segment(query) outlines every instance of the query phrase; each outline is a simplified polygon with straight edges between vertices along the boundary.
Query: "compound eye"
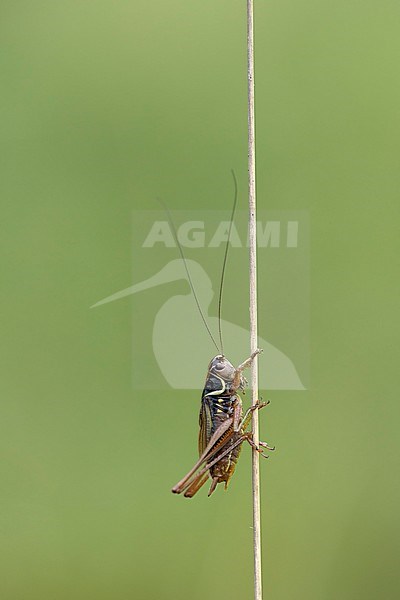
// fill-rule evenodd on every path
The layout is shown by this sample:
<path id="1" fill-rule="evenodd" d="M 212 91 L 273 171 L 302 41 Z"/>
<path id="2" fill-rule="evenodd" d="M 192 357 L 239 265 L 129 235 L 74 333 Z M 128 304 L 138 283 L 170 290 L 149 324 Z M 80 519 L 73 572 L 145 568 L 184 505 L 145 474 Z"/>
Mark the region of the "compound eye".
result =
<path id="1" fill-rule="evenodd" d="M 215 368 L 217 371 L 221 371 L 225 368 L 225 364 L 222 362 L 218 363 L 215 367 Z"/>

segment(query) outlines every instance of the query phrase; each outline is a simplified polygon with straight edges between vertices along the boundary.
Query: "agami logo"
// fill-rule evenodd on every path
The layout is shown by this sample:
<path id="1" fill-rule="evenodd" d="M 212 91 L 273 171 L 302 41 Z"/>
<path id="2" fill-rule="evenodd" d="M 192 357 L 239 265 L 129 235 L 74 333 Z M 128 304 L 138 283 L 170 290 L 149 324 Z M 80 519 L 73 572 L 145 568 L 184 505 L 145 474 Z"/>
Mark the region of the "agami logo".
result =
<path id="1" fill-rule="evenodd" d="M 166 385 L 175 389 L 197 389 L 201 387 L 208 362 L 216 353 L 199 314 L 189 283 L 186 268 L 176 246 L 175 238 L 168 221 L 154 217 L 160 215 L 154 211 L 143 211 L 134 213 L 133 226 L 133 272 L 143 271 L 147 276 L 143 278 L 135 277 L 136 283 L 118 291 L 95 303 L 93 309 L 131 296 L 134 307 L 132 374 L 135 387 L 162 387 Z M 274 286 L 278 299 L 284 294 L 289 314 L 285 314 L 277 304 L 270 303 L 264 315 L 265 298 L 261 300 L 259 345 L 264 351 L 259 360 L 259 389 L 292 390 L 304 390 L 307 386 L 308 330 L 308 223 L 305 214 L 273 214 L 274 218 L 263 218 L 258 221 L 259 269 L 259 298 L 263 298 L 263 289 L 267 279 L 269 286 Z M 221 212 L 209 211 L 199 219 L 185 211 L 176 211 L 172 214 L 180 245 L 185 249 L 186 265 L 209 328 L 214 334 L 218 332 L 216 301 L 218 295 L 223 254 L 222 247 L 226 244 L 230 222 L 220 218 Z M 221 326 L 223 334 L 225 352 L 230 361 L 239 363 L 248 353 L 249 345 L 247 283 L 247 213 L 240 210 L 231 229 L 229 262 L 227 268 Z M 149 378 L 139 380 L 144 368 L 159 372 L 158 385 L 148 385 Z M 287 332 L 302 330 L 303 347 L 301 353 L 297 344 L 291 344 Z M 245 273 L 236 287 L 230 272 Z M 297 325 L 288 329 L 286 320 L 292 320 Z M 145 345 L 150 346 L 152 351 L 142 352 Z M 282 329 L 276 326 L 283 316 Z M 270 336 L 264 334 L 263 328 L 270 332 Z M 289 276 L 292 270 L 296 277 Z"/>
<path id="2" fill-rule="evenodd" d="M 205 221 L 186 221 L 177 230 L 177 235 L 180 245 L 187 248 L 198 248 L 205 247 L 216 248 L 226 243 L 229 237 L 229 244 L 233 247 L 249 247 L 248 234 L 244 244 L 233 221 L 221 221 L 209 240 L 206 239 Z M 296 248 L 298 240 L 298 221 L 289 221 L 285 224 L 278 221 L 269 221 L 265 222 L 257 221 L 256 225 L 257 231 L 257 244 L 259 248 L 278 248 L 281 244 L 281 229 L 285 236 L 283 243 L 289 248 Z M 176 242 L 169 221 L 155 221 L 143 243 L 143 248 L 153 248 L 157 243 L 167 247 L 176 247 Z"/>

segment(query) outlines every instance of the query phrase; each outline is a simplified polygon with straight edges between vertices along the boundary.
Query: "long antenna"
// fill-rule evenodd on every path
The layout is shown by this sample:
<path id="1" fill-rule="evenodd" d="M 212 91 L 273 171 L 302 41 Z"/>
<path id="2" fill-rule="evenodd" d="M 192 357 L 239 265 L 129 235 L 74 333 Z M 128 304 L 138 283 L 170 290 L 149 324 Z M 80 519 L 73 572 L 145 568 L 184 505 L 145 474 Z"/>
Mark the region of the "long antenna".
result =
<path id="1" fill-rule="evenodd" d="M 218 310 L 218 322 L 219 336 L 222 356 L 224 354 L 223 345 L 221 325 L 221 318 L 222 300 L 223 286 L 226 266 L 229 246 L 234 217 L 237 203 L 238 191 L 237 181 L 235 173 L 233 169 L 231 171 L 233 177 L 235 193 L 234 194 L 234 200 L 229 227 L 227 240 L 226 241 L 224 257 L 221 276 L 219 293 Z"/>
<path id="2" fill-rule="evenodd" d="M 191 278 L 186 259 L 184 255 L 183 250 L 178 238 L 175 226 L 173 221 L 169 210 L 165 203 L 160 199 L 158 199 L 165 211 L 174 236 L 175 241 L 179 249 L 180 254 L 185 268 L 188 279 L 189 284 L 198 309 L 202 319 L 207 331 L 217 350 L 222 354 L 222 349 L 219 348 L 212 334 L 202 310 Z"/>

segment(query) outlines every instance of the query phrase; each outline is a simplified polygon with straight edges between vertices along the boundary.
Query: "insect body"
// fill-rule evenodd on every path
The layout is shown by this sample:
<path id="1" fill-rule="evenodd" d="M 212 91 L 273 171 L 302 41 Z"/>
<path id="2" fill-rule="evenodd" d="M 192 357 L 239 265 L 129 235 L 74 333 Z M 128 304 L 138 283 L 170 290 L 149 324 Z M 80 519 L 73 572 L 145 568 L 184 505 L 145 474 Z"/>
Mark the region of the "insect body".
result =
<path id="1" fill-rule="evenodd" d="M 202 396 L 199 420 L 200 429 L 199 436 L 199 455 L 202 455 L 215 431 L 228 419 L 233 417 L 232 425 L 225 433 L 225 438 L 229 437 L 231 443 L 235 442 L 243 433 L 243 427 L 237 427 L 235 432 L 235 419 L 242 418 L 242 402 L 236 390 L 244 388 L 244 379 L 235 370 L 232 364 L 222 355 L 217 355 L 210 363 Z M 212 485 L 214 490 L 218 483 L 224 482 L 226 487 L 234 472 L 241 448 L 240 444 L 229 452 L 225 457 L 220 459 L 210 470 L 210 474 L 213 481 Z"/>
<path id="2" fill-rule="evenodd" d="M 179 249 L 197 307 L 212 341 L 220 353 L 212 359 L 209 365 L 202 395 L 199 422 L 200 426 L 199 439 L 199 459 L 186 476 L 171 489 L 175 493 L 184 493 L 184 497 L 193 497 L 210 476 L 212 480 L 209 495 L 213 493 L 218 483 L 224 483 L 226 488 L 234 472 L 242 444 L 245 440 L 262 455 L 261 447 L 275 449 L 264 442 L 259 442 L 259 448 L 254 444 L 251 432 L 245 431 L 251 420 L 251 413 L 263 407 L 266 403 L 256 403 L 243 415 L 242 403 L 238 391 L 243 391 L 247 383 L 242 373 L 262 350 L 257 350 L 236 369 L 224 355 L 221 328 L 221 311 L 223 284 L 231 230 L 237 201 L 237 181 L 232 170 L 235 187 L 235 196 L 224 257 L 219 291 L 218 314 L 220 347 L 216 342 L 209 328 L 199 303 L 190 275 L 187 263 L 169 212 L 165 207 L 176 242 Z"/>
<path id="3" fill-rule="evenodd" d="M 255 448 L 251 432 L 245 432 L 253 410 L 262 408 L 266 403 L 259 403 L 249 409 L 244 416 L 241 399 L 237 390 L 244 390 L 246 381 L 242 374 L 243 370 L 249 366 L 254 358 L 261 350 L 257 350 L 252 356 L 236 368 L 222 355 L 214 356 L 209 365 L 205 385 L 202 396 L 199 422 L 200 426 L 199 439 L 199 460 L 184 478 L 171 490 L 175 493 L 184 493 L 185 497 L 192 497 L 204 484 L 210 475 L 212 480 L 209 495 L 213 493 L 218 483 L 224 483 L 226 488 L 234 472 L 243 441 L 247 441 Z M 260 442 L 260 446 L 274 450 L 264 442 Z M 261 452 L 260 448 L 256 449 Z"/>

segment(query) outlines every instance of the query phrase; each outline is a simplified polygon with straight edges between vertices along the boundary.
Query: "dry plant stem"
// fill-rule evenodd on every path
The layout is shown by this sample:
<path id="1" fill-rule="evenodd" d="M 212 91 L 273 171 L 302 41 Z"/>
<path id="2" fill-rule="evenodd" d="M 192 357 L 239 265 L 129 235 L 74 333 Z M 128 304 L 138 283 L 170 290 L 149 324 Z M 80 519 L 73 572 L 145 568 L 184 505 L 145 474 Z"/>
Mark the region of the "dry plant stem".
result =
<path id="1" fill-rule="evenodd" d="M 254 29 L 253 25 L 254 13 L 253 0 L 247 0 L 247 36 L 248 76 L 248 161 L 249 183 L 249 247 L 250 263 L 249 267 L 250 281 L 250 332 L 251 354 L 257 349 L 258 343 L 257 320 L 257 306 L 256 239 L 256 196 L 255 173 L 255 120 L 254 97 Z M 256 449 L 259 443 L 259 423 L 258 410 L 253 410 L 252 423 L 253 440 L 256 447 L 252 449 L 252 485 L 253 507 L 253 534 L 254 556 L 254 600 L 262 600 L 261 534 L 260 507 L 259 458 L 259 454 Z M 256 404 L 258 400 L 258 358 L 257 355 L 252 363 L 251 373 L 252 405 Z"/>

